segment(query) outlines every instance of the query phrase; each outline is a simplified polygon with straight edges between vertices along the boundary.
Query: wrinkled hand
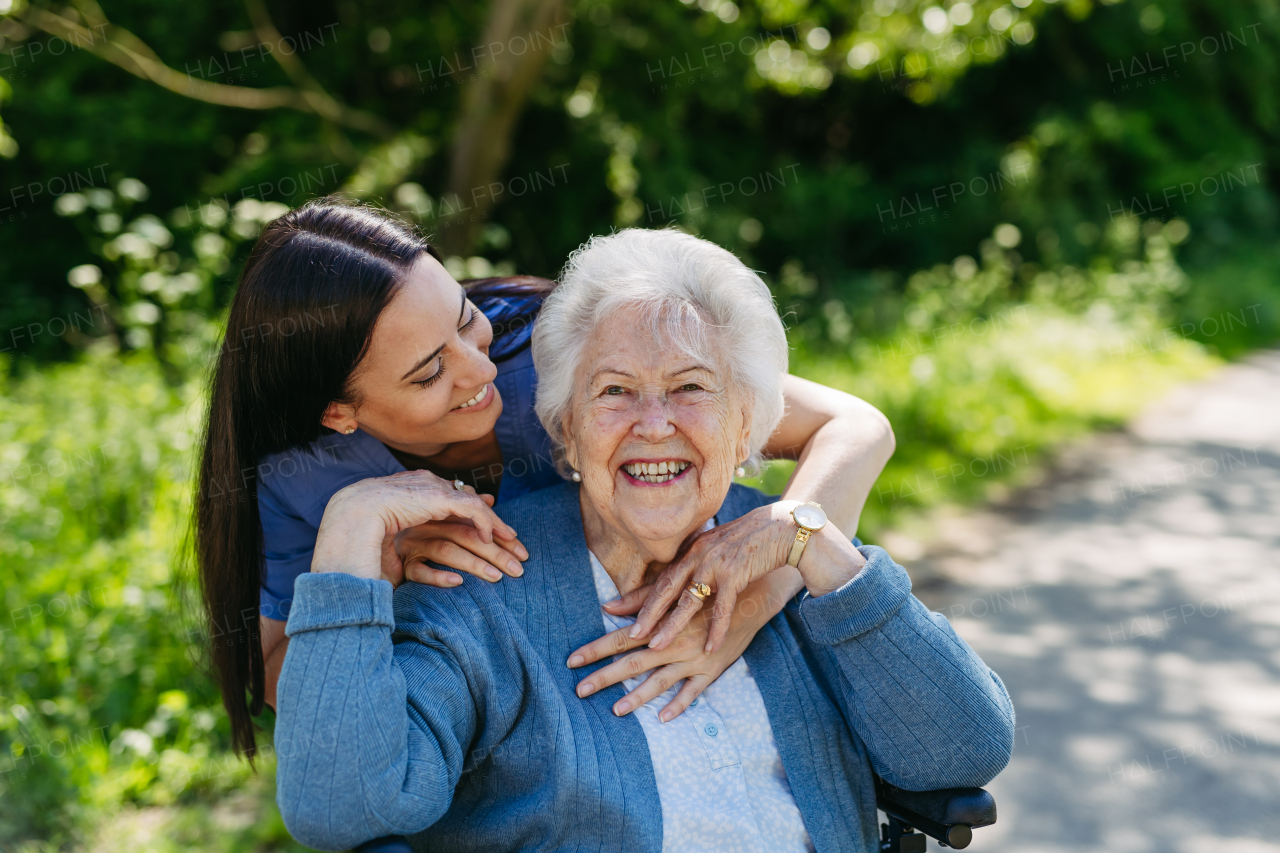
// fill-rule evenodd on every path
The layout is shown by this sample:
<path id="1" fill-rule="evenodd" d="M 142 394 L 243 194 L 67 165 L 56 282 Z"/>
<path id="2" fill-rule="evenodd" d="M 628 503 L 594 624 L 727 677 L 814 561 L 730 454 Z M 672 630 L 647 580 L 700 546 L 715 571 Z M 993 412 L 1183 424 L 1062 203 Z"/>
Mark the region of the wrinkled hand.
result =
<path id="1" fill-rule="evenodd" d="M 738 518 L 698 535 L 656 581 L 630 632 L 632 639 L 645 638 L 658 624 L 658 629 L 649 643 L 651 649 L 661 650 L 675 639 L 703 608 L 704 603 L 687 590 L 693 584 L 706 583 L 713 594 L 705 651 L 715 652 L 727 636 L 739 594 L 757 579 L 786 564 L 787 553 L 796 528 L 790 512 L 796 501 L 781 501 L 760 507 Z M 780 606 L 770 609 L 776 613 Z"/>
<path id="2" fill-rule="evenodd" d="M 312 572 L 341 572 L 372 579 L 384 577 L 395 585 L 403 580 L 406 562 L 396 550 L 396 540 L 399 534 L 412 528 L 433 522 L 470 527 L 477 543 L 494 547 L 495 537 L 516 548 L 516 532 L 493 512 L 490 503 L 470 490 L 458 491 L 452 484 L 427 471 L 405 471 L 386 477 L 366 479 L 348 486 L 336 493 L 329 501 L 318 531 L 312 566 Z M 444 539 L 443 535 L 404 537 L 407 553 L 426 550 L 421 539 Z M 467 539 L 462 533 L 451 528 L 447 532 L 460 539 Z M 438 550 L 444 546 L 438 543 L 430 547 Z M 437 533 L 446 532 L 438 527 L 432 529 Z"/>
<path id="3" fill-rule="evenodd" d="M 705 647 L 709 618 L 705 613 L 696 613 L 668 646 L 662 650 L 646 649 L 636 651 L 603 667 L 580 682 L 577 690 L 579 697 L 586 697 L 614 684 L 653 670 L 645 681 L 615 704 L 613 710 L 617 716 L 623 716 L 666 692 L 673 685 L 684 679 L 686 683 L 659 713 L 659 719 L 665 723 L 679 716 L 713 682 L 742 655 L 762 624 L 776 613 L 776 609 L 750 618 L 742 615 L 732 621 L 723 644 L 714 652 L 706 652 Z M 569 658 L 568 667 L 575 668 L 643 646 L 644 639 L 632 639 L 625 628 L 612 632 L 574 651 Z M 655 587 L 651 583 L 603 606 L 607 611 L 616 615 L 635 613 Z"/>

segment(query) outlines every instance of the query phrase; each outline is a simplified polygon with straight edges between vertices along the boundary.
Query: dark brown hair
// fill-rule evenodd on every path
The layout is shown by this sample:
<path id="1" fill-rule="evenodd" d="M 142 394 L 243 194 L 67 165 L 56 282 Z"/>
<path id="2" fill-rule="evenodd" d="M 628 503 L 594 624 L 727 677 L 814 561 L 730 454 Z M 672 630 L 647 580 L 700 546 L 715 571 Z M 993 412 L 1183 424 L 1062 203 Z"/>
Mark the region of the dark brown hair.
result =
<path id="1" fill-rule="evenodd" d="M 262 580 L 262 533 L 257 500 L 256 465 L 268 454 L 308 445 L 329 431 L 319 422 L 330 401 L 346 401 L 348 380 L 367 351 L 376 321 L 417 259 L 436 250 L 407 227 L 376 210 L 333 199 L 318 199 L 267 224 L 250 255 L 231 305 L 224 342 L 211 379 L 193 523 L 200 586 L 210 637 L 210 657 L 230 720 L 233 745 L 251 759 L 255 753 L 254 718 L 264 705 L 264 665 L 259 627 L 259 590 Z"/>

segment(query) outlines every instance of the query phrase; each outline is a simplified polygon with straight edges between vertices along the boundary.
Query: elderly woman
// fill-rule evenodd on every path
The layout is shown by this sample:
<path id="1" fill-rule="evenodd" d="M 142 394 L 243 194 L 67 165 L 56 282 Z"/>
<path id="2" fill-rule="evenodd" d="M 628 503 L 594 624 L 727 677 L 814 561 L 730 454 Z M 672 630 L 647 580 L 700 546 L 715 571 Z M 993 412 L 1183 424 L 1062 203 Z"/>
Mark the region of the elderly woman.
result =
<path id="1" fill-rule="evenodd" d="M 493 535 L 477 497 L 443 488 L 429 475 L 414 471 L 350 485 L 331 499 L 320 527 L 312 573 L 299 578 L 287 629 L 291 642 L 279 684 L 278 799 L 287 827 L 302 842 L 331 851 L 387 834 L 408 834 L 417 849 L 450 851 L 575 850 L 871 851 L 877 849 L 872 769 L 896 785 L 913 790 L 985 784 L 1009 761 L 1014 711 L 1002 683 L 945 622 L 911 595 L 907 573 L 878 547 L 855 547 L 812 503 L 787 506 L 732 482 L 736 468 L 752 462 L 781 417 L 785 335 L 765 285 L 729 252 L 676 231 L 631 230 L 593 240 L 572 258 L 535 331 L 539 416 L 558 447 L 571 482 L 506 503 L 501 510 L 531 552 L 521 580 L 493 586 L 470 576 L 452 590 L 406 583 L 397 590 L 380 577 L 385 544 L 410 526 L 455 515 L 476 519 L 484 537 Z M 675 720 L 659 720 L 663 696 L 624 717 L 615 705 L 627 691 L 615 684 L 580 702 L 570 652 L 629 621 L 601 610 L 602 603 L 650 583 L 700 530 L 751 514 L 756 536 L 739 550 L 731 572 L 684 589 L 681 604 L 731 607 L 734 593 L 774 569 L 795 565 L 807 586 L 756 637 L 744 655 Z M 661 684 L 668 698 L 681 686 Z"/>

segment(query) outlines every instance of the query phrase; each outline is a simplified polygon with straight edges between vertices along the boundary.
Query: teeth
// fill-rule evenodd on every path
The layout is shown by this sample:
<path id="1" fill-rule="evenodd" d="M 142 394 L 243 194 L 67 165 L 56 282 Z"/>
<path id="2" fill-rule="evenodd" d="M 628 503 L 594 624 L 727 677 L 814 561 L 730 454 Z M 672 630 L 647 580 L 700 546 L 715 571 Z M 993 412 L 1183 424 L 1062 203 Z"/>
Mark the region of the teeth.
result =
<path id="1" fill-rule="evenodd" d="M 488 388 L 488 383 L 485 384 L 477 395 L 460 406 L 456 409 L 464 409 L 474 405 L 482 401 L 486 395 Z"/>
<path id="2" fill-rule="evenodd" d="M 683 461 L 665 461 L 658 463 L 631 463 L 624 466 L 624 470 L 633 477 L 644 482 L 653 483 L 663 483 L 675 478 L 687 468 L 690 463 Z"/>

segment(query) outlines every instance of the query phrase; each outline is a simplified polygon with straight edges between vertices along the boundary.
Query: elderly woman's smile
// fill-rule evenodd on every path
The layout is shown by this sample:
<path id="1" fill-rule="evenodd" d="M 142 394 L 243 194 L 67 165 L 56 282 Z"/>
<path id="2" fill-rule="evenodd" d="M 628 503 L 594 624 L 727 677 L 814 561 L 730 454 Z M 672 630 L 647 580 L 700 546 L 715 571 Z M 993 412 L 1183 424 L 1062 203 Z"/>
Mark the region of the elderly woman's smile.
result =
<path id="1" fill-rule="evenodd" d="M 683 475 L 690 464 L 687 460 L 667 459 L 658 460 L 648 459 L 624 463 L 623 470 L 629 478 L 639 484 L 650 485 L 664 485 Z"/>
<path id="2" fill-rule="evenodd" d="M 689 316 L 673 334 L 670 319 L 654 322 L 654 312 L 638 305 L 617 311 L 599 325 L 585 345 L 578 369 L 578 389 L 565 416 L 566 459 L 581 474 L 589 542 L 594 550 L 631 552 L 647 561 L 668 562 L 686 537 L 700 529 L 720 506 L 737 464 L 751 453 L 743 395 L 714 357 L 714 347 L 703 347 L 695 357 L 684 339 L 709 336 L 714 344 L 715 331 Z"/>

